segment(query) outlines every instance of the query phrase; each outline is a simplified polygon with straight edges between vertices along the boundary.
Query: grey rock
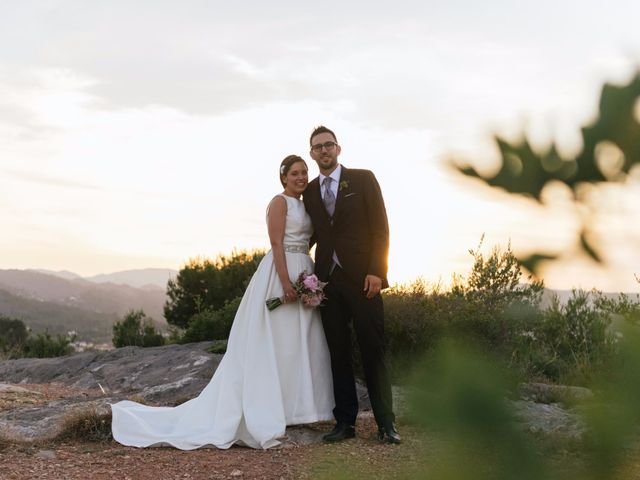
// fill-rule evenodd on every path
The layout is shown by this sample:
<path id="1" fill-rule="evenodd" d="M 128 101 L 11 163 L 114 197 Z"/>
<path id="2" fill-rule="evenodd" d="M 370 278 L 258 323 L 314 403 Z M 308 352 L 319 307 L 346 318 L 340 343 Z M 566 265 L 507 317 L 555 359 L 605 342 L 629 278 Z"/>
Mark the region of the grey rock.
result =
<path id="1" fill-rule="evenodd" d="M 151 348 L 125 347 L 106 352 L 85 352 L 66 357 L 43 359 L 22 359 L 0 362 L 0 394 L 37 394 L 14 384 L 27 383 L 55 383 L 88 389 L 100 388 L 105 395 L 99 398 L 83 395 L 56 400 L 40 406 L 21 406 L 0 412 L 0 434 L 17 440 L 32 441 L 53 438 L 59 433 L 67 417 L 79 411 L 90 409 L 102 416 L 110 413 L 110 404 L 127 398 L 142 399 L 156 405 L 172 405 L 194 397 L 207 385 L 223 355 L 207 353 L 207 349 L 213 342 L 202 342 L 185 345 L 172 345 Z M 580 438 L 586 429 L 578 411 L 569 407 L 593 396 L 590 390 L 581 388 L 531 383 L 520 386 L 520 399 L 511 402 L 519 421 L 526 430 L 561 435 L 570 438 Z M 321 442 L 322 432 L 303 426 L 288 427 L 282 449 Z M 357 383 L 357 391 L 362 417 L 371 416 L 371 409 L 366 387 Z M 396 413 L 402 414 L 407 410 L 405 397 L 408 390 L 394 387 L 393 394 Z"/>
<path id="2" fill-rule="evenodd" d="M 9 438 L 20 441 L 32 441 L 50 439 L 59 434 L 67 417 L 75 412 L 90 409 L 101 415 L 110 413 L 110 404 L 133 396 L 155 404 L 170 405 L 196 396 L 207 384 L 223 356 L 205 352 L 211 341 L 185 345 L 172 345 L 151 348 L 125 347 L 106 352 L 85 352 L 65 357 L 38 359 L 19 359 L 0 362 L 0 381 L 16 384 L 25 383 L 35 383 L 40 384 L 55 383 L 88 389 L 99 388 L 109 396 L 94 398 L 82 395 L 53 401 L 37 406 L 23 406 L 0 412 L 0 433 Z M 27 389 L 15 385 L 5 385 L 0 392 L 16 392 Z"/>
<path id="3" fill-rule="evenodd" d="M 569 439 L 578 440 L 582 438 L 587 430 L 583 417 L 580 412 L 580 404 L 593 398 L 593 392 L 589 389 L 582 387 L 546 384 L 542 383 L 526 383 L 519 386 L 519 400 L 511 402 L 518 419 L 526 430 L 533 433 L 551 434 Z"/>
<path id="4" fill-rule="evenodd" d="M 114 403 L 119 398 L 111 398 L 89 399 L 85 397 L 77 397 L 52 401 L 44 405 L 33 407 L 22 407 L 0 412 L 0 434 L 15 441 L 27 442 L 52 439 L 60 433 L 67 418 L 74 413 L 84 410 L 94 411 L 98 415 L 108 415 L 110 411 L 109 403 Z"/>
<path id="5" fill-rule="evenodd" d="M 56 400 L 37 406 L 22 406 L 0 412 L 0 434 L 18 441 L 34 441 L 50 439 L 59 434 L 67 417 L 82 410 L 90 409 L 100 415 L 109 415 L 110 404 L 128 398 L 139 399 L 158 405 L 172 405 L 197 396 L 208 383 L 222 358 L 221 354 L 211 354 L 206 351 L 212 341 L 182 345 L 171 345 L 150 348 L 126 347 L 106 352 L 84 352 L 66 357 L 39 359 L 19 359 L 0 362 L 0 382 L 15 384 L 6 386 L 4 390 L 24 388 L 14 385 L 22 383 L 46 384 L 55 383 L 88 389 L 100 388 L 105 396 L 99 398 L 83 395 Z M 293 446 L 321 442 L 322 433 L 306 427 L 297 426 L 287 429 L 287 439 L 283 444 Z M 366 412 L 371 409 L 366 389 L 358 383 L 357 388 L 361 411 Z"/>
<path id="6" fill-rule="evenodd" d="M 517 418 L 525 429 L 532 433 L 536 433 L 553 434 L 560 437 L 564 437 L 577 440 L 581 439 L 586 430 L 584 422 L 580 415 L 576 412 L 563 408 L 560 404 L 556 403 L 549 404 L 539 403 L 529 400 L 519 400 L 511 402 Z"/>
<path id="7" fill-rule="evenodd" d="M 38 392 L 14 385 L 0 383 L 0 394 L 19 394 L 42 395 Z"/>
<path id="8" fill-rule="evenodd" d="M 316 430 L 303 426 L 293 426 L 286 429 L 286 437 L 282 442 L 282 448 L 289 448 L 293 446 L 298 446 L 314 444 L 322 442 L 322 437 L 326 432 Z"/>
<path id="9" fill-rule="evenodd" d="M 560 385 L 556 385 L 540 383 L 522 383 L 519 388 L 519 394 L 524 399 L 531 400 L 535 402 L 548 404 L 557 403 L 573 404 L 583 402 L 592 398 L 594 393 L 589 389 L 582 387 Z"/>
<path id="10" fill-rule="evenodd" d="M 195 396 L 201 391 L 211 378 L 223 355 L 205 352 L 212 342 L 201 342 L 187 345 L 171 345 L 150 348 L 126 347 L 104 352 L 84 352 L 65 357 L 38 359 L 19 359 L 0 362 L 0 381 L 14 383 L 54 383 L 83 388 L 101 388 L 106 392 L 124 397 L 131 395 L 136 395 L 148 400 L 164 404 L 171 404 L 178 400 Z"/>
<path id="11" fill-rule="evenodd" d="M 57 459 L 57 455 L 56 455 L 55 451 L 49 450 L 39 450 L 34 456 L 37 458 L 49 460 L 53 460 Z"/>

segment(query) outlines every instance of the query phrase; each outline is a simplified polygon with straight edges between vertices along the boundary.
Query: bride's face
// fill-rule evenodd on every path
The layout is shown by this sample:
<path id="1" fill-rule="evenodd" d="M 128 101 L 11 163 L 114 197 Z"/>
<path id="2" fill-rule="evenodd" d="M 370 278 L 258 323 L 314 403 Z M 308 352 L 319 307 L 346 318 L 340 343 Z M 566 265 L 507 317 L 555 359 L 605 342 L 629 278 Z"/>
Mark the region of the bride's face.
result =
<path id="1" fill-rule="evenodd" d="M 285 184 L 285 192 L 290 195 L 297 196 L 301 195 L 307 187 L 308 181 L 308 173 L 307 168 L 304 162 L 295 162 L 290 168 L 283 180 Z"/>

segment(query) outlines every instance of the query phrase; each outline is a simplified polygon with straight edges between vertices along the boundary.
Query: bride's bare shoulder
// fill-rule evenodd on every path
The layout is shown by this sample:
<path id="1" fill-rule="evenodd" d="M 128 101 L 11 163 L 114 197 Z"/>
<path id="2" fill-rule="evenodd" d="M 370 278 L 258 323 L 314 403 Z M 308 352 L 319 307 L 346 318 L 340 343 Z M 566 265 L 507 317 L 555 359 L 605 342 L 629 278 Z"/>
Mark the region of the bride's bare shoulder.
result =
<path id="1" fill-rule="evenodd" d="M 267 207 L 267 214 L 272 213 L 282 212 L 282 211 L 286 212 L 287 208 L 287 204 L 286 200 L 282 194 L 276 194 L 271 200 Z"/>

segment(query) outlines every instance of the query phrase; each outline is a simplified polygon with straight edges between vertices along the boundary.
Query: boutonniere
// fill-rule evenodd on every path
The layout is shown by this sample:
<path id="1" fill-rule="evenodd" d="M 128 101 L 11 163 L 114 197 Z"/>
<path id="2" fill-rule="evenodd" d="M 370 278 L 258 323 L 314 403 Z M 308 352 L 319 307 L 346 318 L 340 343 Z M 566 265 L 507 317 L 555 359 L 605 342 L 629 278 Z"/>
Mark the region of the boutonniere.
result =
<path id="1" fill-rule="evenodd" d="M 346 180 L 342 180 L 339 184 L 339 192 L 345 189 L 349 188 L 349 182 Z"/>

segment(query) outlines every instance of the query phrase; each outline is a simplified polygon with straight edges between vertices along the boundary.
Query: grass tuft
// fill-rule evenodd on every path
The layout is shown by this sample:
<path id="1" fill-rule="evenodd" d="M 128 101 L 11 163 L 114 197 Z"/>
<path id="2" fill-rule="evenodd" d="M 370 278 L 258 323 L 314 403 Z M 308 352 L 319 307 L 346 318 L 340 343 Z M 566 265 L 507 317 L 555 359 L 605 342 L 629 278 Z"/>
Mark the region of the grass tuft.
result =
<path id="1" fill-rule="evenodd" d="M 101 413 L 95 408 L 89 408 L 73 412 L 65 418 L 61 431 L 56 438 L 63 440 L 76 440 L 92 442 L 103 442 L 112 440 L 111 425 L 112 417 L 111 412 L 107 413 Z"/>

